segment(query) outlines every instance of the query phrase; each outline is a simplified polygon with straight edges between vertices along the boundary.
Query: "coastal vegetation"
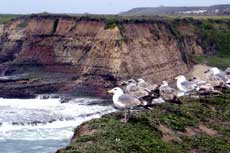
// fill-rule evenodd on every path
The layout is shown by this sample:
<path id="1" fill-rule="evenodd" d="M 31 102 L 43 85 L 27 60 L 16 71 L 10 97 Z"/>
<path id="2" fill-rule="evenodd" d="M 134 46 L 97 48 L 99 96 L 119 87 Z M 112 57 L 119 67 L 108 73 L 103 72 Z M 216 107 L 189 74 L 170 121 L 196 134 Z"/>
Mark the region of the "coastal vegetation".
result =
<path id="1" fill-rule="evenodd" d="M 140 112 L 133 112 L 128 123 L 123 123 L 119 120 L 122 118 L 121 113 L 116 113 L 104 116 L 100 119 L 96 119 L 83 124 L 75 130 L 75 136 L 70 145 L 63 149 L 58 151 L 61 153 L 99 153 L 108 153 L 106 152 L 119 153 L 139 152 L 148 153 L 172 153 L 191 152 L 214 153 L 227 153 L 230 149 L 230 138 L 229 140 L 230 133 L 229 129 L 230 125 L 230 91 L 225 90 L 222 95 L 216 96 L 201 97 L 197 99 L 187 97 L 182 99 L 183 103 L 181 105 L 169 103 L 154 106 L 152 109 Z"/>
<path id="2" fill-rule="evenodd" d="M 18 17 L 21 15 L 7 14 L 0 14 L 0 24 L 3 24 L 9 21 L 14 18 Z"/>
<path id="3" fill-rule="evenodd" d="M 198 63 L 202 63 L 207 64 L 211 66 L 218 67 L 223 69 L 227 68 L 230 64 L 230 57 L 228 56 L 221 56 L 223 57 L 219 56 L 194 56 L 192 57 L 194 62 Z"/>
<path id="4" fill-rule="evenodd" d="M 22 22 L 16 26 L 19 28 L 24 28 L 29 24 L 25 21 Z"/>
<path id="5" fill-rule="evenodd" d="M 230 28 L 229 24 L 223 23 L 220 22 L 222 21 L 215 22 L 214 20 L 208 19 L 204 19 L 206 20 L 203 20 L 199 28 L 200 28 L 200 32 L 202 41 L 203 48 L 207 48 L 211 49 L 209 50 L 211 54 L 209 54 L 201 56 L 193 56 L 194 61 L 198 62 L 199 63 L 205 63 L 211 66 L 216 66 L 224 69 L 230 65 Z M 214 52 L 212 51 L 215 50 Z"/>
<path id="6" fill-rule="evenodd" d="M 118 27 L 118 28 L 120 32 L 120 36 L 121 34 L 122 40 L 124 40 L 125 42 L 126 38 L 125 33 L 125 29 L 123 24 L 124 23 L 120 22 L 114 18 L 107 18 L 105 21 L 105 27 L 103 28 L 108 29 L 112 29 L 116 27 Z"/>

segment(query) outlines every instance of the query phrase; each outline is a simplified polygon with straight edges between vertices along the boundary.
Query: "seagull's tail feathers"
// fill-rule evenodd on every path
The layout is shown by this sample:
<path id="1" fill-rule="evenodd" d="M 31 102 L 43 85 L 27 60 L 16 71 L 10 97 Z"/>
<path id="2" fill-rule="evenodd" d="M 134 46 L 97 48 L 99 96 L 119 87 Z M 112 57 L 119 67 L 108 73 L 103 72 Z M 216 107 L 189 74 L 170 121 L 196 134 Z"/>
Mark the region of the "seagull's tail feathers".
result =
<path id="1" fill-rule="evenodd" d="M 226 82 L 226 84 L 230 84 L 230 80 L 229 78 Z"/>
<path id="2" fill-rule="evenodd" d="M 215 94 L 222 94 L 222 92 L 218 90 L 212 90 L 212 93 Z"/>
<path id="3" fill-rule="evenodd" d="M 148 102 L 146 101 L 141 101 L 141 104 L 134 107 L 137 109 L 145 109 L 150 110 L 149 106 L 150 108 L 150 106 Z"/>
<path id="4" fill-rule="evenodd" d="M 229 90 L 230 88 L 230 83 L 226 83 L 225 85 Z"/>
<path id="5" fill-rule="evenodd" d="M 198 86 L 196 86 L 195 89 L 196 91 L 200 91 L 200 87 Z"/>

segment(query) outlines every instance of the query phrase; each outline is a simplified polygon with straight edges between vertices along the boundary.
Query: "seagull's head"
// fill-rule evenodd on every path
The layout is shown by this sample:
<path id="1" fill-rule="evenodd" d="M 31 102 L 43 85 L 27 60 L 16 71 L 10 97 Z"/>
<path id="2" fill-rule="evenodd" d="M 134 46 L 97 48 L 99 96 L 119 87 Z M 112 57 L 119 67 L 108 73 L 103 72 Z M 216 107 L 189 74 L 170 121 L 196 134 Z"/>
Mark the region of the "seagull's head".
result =
<path id="1" fill-rule="evenodd" d="M 199 77 L 194 76 L 189 80 L 194 81 L 200 81 Z"/>
<path id="2" fill-rule="evenodd" d="M 185 81 L 186 80 L 185 76 L 181 75 L 178 76 L 174 79 L 176 80 L 180 80 Z"/>
<path id="3" fill-rule="evenodd" d="M 211 68 L 210 68 L 206 71 L 204 72 L 206 73 L 210 72 L 215 75 L 221 72 L 220 71 L 217 67 L 213 67 Z"/>
<path id="4" fill-rule="evenodd" d="M 216 67 L 211 68 L 210 70 L 214 75 L 220 73 L 220 70 Z"/>
<path id="5" fill-rule="evenodd" d="M 166 81 L 162 81 L 161 86 L 168 86 L 168 82 Z"/>
<path id="6" fill-rule="evenodd" d="M 146 80 L 140 78 L 136 80 L 139 82 L 137 83 L 144 83 L 145 81 Z"/>
<path id="7" fill-rule="evenodd" d="M 121 88 L 117 87 L 114 88 L 108 91 L 108 93 L 119 94 L 123 94 L 123 90 Z"/>
<path id="8" fill-rule="evenodd" d="M 192 80 L 197 80 L 198 78 L 199 77 L 193 76 Z"/>
<path id="9" fill-rule="evenodd" d="M 137 83 L 134 79 L 130 79 L 125 82 L 127 85 L 130 84 L 136 84 Z"/>

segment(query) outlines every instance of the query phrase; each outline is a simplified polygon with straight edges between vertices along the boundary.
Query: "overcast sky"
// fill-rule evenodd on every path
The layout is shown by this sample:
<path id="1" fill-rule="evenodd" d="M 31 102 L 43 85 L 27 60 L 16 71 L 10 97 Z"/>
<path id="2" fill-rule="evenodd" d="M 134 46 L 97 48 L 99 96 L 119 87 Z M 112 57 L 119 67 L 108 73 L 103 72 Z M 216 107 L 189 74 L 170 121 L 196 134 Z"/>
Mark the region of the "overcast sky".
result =
<path id="1" fill-rule="evenodd" d="M 43 11 L 54 13 L 85 13 L 108 14 L 113 14 L 128 10 L 132 8 L 139 7 L 145 7 L 168 6 L 205 6 L 217 4 L 230 4 L 230 0 L 0 0 L 0 13 L 18 13 L 23 14 L 45 12 Z"/>

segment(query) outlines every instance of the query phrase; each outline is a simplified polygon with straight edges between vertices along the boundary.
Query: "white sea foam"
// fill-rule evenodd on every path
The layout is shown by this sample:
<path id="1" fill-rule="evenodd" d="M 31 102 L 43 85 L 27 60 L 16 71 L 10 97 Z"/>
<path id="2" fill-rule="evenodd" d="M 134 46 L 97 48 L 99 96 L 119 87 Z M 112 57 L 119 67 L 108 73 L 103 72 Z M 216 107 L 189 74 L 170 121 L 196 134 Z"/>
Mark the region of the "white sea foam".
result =
<path id="1" fill-rule="evenodd" d="M 90 103 L 99 101 L 102 102 L 104 101 L 100 99 L 80 98 L 74 99 L 67 103 L 60 103 L 60 98 L 44 99 L 37 98 L 35 99 L 6 99 L 0 98 L 0 120 L 1 124 L 0 129 L 0 140 L 35 140 L 55 140 L 70 139 L 73 133 L 73 129 L 79 125 L 83 122 L 90 120 L 94 118 L 99 118 L 101 115 L 115 111 L 112 106 L 88 105 Z"/>

